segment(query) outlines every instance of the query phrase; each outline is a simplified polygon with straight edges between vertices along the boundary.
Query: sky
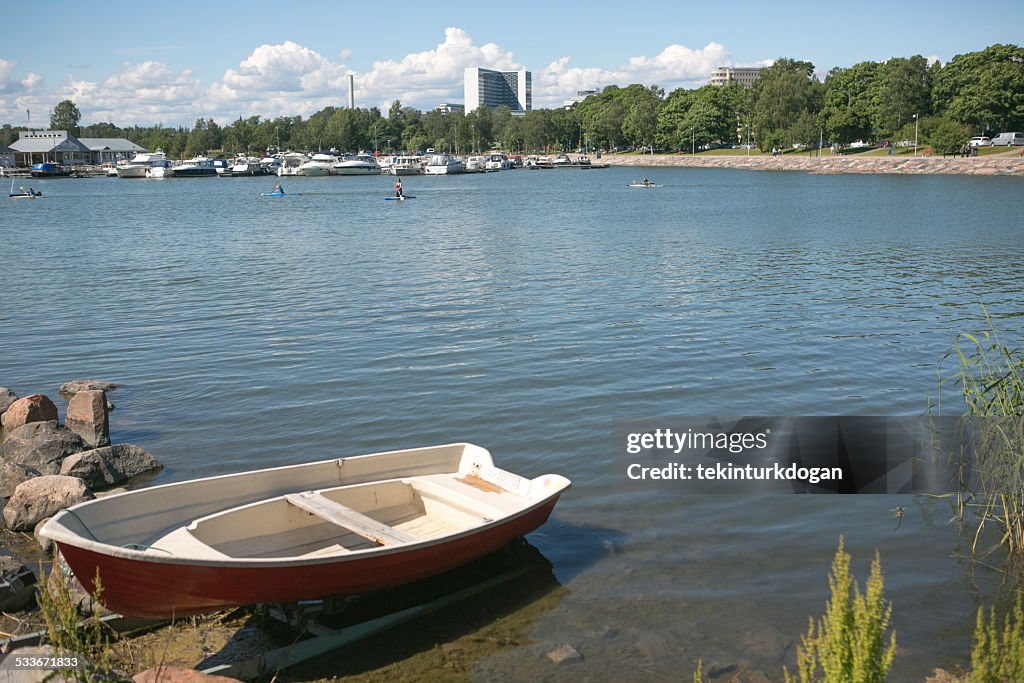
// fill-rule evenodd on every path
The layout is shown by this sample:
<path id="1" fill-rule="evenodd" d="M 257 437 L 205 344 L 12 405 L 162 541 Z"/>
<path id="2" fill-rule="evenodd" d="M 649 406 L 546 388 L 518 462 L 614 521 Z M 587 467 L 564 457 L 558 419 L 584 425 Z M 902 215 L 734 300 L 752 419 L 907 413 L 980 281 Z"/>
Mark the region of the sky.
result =
<path id="1" fill-rule="evenodd" d="M 394 0 L 390 2 L 225 0 L 163 2 L 39 0 L 6 13 L 0 46 L 0 124 L 47 127 L 53 106 L 70 98 L 82 112 L 82 124 L 191 126 L 198 117 L 213 118 L 223 125 L 241 117 L 307 116 L 327 106 L 347 106 L 347 74 L 354 74 L 356 106 L 386 109 L 395 101 L 426 111 L 443 102 L 462 103 L 465 67 L 532 71 L 534 109 L 560 106 L 580 89 L 637 83 L 671 89 L 706 85 L 711 70 L 718 66 L 764 65 L 781 56 L 812 61 L 822 76 L 834 67 L 918 54 L 941 61 L 997 43 L 1024 43 L 1024 15 L 1012 0 L 828 3 L 709 2 L 522 0 L 511 2 Z"/>

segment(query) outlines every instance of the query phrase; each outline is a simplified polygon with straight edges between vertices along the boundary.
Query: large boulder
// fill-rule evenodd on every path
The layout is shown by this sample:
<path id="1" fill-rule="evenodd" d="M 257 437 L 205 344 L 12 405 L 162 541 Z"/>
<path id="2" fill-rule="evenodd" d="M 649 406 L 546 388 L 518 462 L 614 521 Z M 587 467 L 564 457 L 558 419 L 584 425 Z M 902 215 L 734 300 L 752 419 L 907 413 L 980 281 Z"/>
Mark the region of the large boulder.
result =
<path id="1" fill-rule="evenodd" d="M 17 397 L 13 391 L 5 387 L 0 387 L 0 416 L 4 413 L 8 407 L 16 401 Z"/>
<path id="2" fill-rule="evenodd" d="M 78 392 L 70 398 L 64 424 L 68 428 L 82 437 L 85 442 L 94 447 L 110 446 L 107 404 L 105 392 L 101 390 L 84 390 Z"/>
<path id="3" fill-rule="evenodd" d="M 66 382 L 60 386 L 60 393 L 65 396 L 72 396 L 81 391 L 91 390 L 110 391 L 118 387 L 118 385 L 112 382 L 92 379 L 86 379 L 82 380 L 73 380 Z"/>
<path id="4" fill-rule="evenodd" d="M 10 497 L 19 484 L 29 479 L 43 475 L 38 470 L 30 466 L 18 463 L 4 462 L 0 464 L 0 499 Z"/>
<path id="5" fill-rule="evenodd" d="M 77 453 L 69 456 L 62 463 L 60 473 L 63 475 L 77 477 L 83 480 L 90 489 L 98 490 L 119 484 L 143 473 L 162 469 L 163 465 L 147 451 L 137 446 L 129 444 L 118 444 Z"/>
<path id="6" fill-rule="evenodd" d="M 10 404 L 0 417 L 0 422 L 5 430 L 12 430 L 29 423 L 57 420 L 58 416 L 57 409 L 51 400 L 42 394 L 34 394 L 16 400 Z"/>
<path id="7" fill-rule="evenodd" d="M 3 511 L 4 520 L 13 531 L 31 531 L 39 521 L 69 507 L 94 498 L 82 480 L 78 478 L 58 475 L 47 475 L 28 480 L 18 485 Z"/>
<path id="8" fill-rule="evenodd" d="M 6 433 L 5 439 L 0 446 L 0 463 L 16 463 L 32 467 L 44 474 L 58 474 L 62 461 L 69 455 L 90 448 L 81 437 L 53 420 L 44 422 L 32 422 L 16 428 Z"/>
<path id="9" fill-rule="evenodd" d="M 0 611 L 19 611 L 25 609 L 32 604 L 34 598 L 36 578 L 33 572 L 17 557 L 5 550 L 0 549 Z"/>

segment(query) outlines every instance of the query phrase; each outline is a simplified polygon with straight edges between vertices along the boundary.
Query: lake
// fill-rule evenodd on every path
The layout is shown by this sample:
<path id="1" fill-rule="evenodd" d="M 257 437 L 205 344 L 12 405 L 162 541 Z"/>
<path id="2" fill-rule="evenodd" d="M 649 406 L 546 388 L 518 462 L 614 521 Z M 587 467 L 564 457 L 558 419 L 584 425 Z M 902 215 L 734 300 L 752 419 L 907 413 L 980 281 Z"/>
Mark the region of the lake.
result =
<path id="1" fill-rule="evenodd" d="M 264 198 L 274 179 L 70 179 L 31 182 L 45 198 L 3 204 L 0 382 L 22 395 L 41 391 L 56 400 L 60 382 L 88 377 L 115 381 L 112 438 L 146 447 L 168 466 L 157 483 L 391 449 L 464 441 L 488 447 L 501 467 L 532 477 L 552 470 L 574 480 L 549 523 L 529 537 L 569 593 L 530 627 L 536 644 L 498 654 L 478 664 L 480 676 L 653 680 L 689 678 L 697 660 L 778 678 L 810 616 L 823 613 L 829 563 L 843 534 L 859 581 L 879 550 L 900 647 L 892 680 L 920 680 L 936 666 L 967 663 L 975 610 L 995 596 L 998 575 L 970 571 L 946 502 L 912 496 L 653 495 L 613 468 L 612 420 L 656 416 L 721 415 L 920 415 L 935 395 L 940 362 L 957 333 L 984 328 L 982 302 L 1004 330 L 1019 333 L 1024 262 L 1024 199 L 1019 178 L 807 174 L 699 169 L 612 169 L 583 171 L 566 169 L 403 179 L 410 202 L 384 202 L 394 180 L 388 177 L 284 178 L 285 198 Z M 572 669 L 553 669 L 542 654 L 568 641 L 584 655 Z M 630 189 L 626 184 L 645 174 L 664 188 Z"/>

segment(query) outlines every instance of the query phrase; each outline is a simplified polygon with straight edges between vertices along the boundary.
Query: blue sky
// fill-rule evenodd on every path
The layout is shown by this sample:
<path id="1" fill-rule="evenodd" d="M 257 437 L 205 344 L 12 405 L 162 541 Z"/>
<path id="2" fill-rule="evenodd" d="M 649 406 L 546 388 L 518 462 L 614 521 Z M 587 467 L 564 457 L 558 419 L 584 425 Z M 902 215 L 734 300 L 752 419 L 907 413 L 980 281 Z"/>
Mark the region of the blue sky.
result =
<path id="1" fill-rule="evenodd" d="M 0 123 L 25 124 L 28 108 L 32 124 L 44 125 L 55 102 L 69 98 L 78 104 L 85 123 L 190 125 L 198 116 L 212 116 L 223 123 L 242 115 L 309 114 L 327 105 L 344 105 L 347 73 L 355 74 L 357 106 L 387 106 L 395 99 L 425 110 L 445 101 L 462 102 L 462 70 L 469 65 L 532 70 L 535 107 L 556 106 L 582 88 L 637 82 L 670 88 L 700 86 L 713 66 L 760 64 L 781 56 L 811 60 L 821 72 L 862 61 L 918 54 L 945 60 L 996 43 L 1022 43 L 1024 22 L 1018 5 L 1007 0 L 964 3 L 945 2 L 786 3 L 782 9 L 763 2 L 537 2 L 351 2 L 223 1 L 162 3 L 113 1 L 94 3 L 37 0 L 29 11 L 8 13 L 15 25 L 0 44 Z"/>

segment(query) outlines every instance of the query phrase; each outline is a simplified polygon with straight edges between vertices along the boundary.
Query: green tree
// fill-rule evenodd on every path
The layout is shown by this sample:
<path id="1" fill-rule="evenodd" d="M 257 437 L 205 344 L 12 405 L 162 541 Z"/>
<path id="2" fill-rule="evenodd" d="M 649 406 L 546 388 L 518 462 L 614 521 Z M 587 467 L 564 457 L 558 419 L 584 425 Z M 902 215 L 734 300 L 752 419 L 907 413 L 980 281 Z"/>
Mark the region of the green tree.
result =
<path id="1" fill-rule="evenodd" d="M 62 100 L 53 110 L 50 119 L 50 126 L 52 130 L 64 130 L 74 135 L 78 134 L 81 113 L 73 101 L 69 100 Z"/>
<path id="2" fill-rule="evenodd" d="M 815 110 L 814 92 L 812 88 L 814 66 L 811 62 L 780 58 L 773 65 L 762 70 L 753 87 L 753 127 L 762 151 L 775 146 L 785 146 L 786 135 L 785 131 L 795 123 L 802 113 Z"/>
<path id="3" fill-rule="evenodd" d="M 981 51 L 956 56 L 946 65 L 940 69 L 935 77 L 933 96 L 936 112 L 976 130 L 998 132 L 1024 129 L 1024 48 L 1014 45 L 995 44 Z"/>
<path id="4" fill-rule="evenodd" d="M 935 126 L 928 131 L 927 144 L 938 154 L 954 154 L 960 151 L 969 138 L 969 134 L 965 130 L 963 126 L 953 121 L 943 118 L 938 121 Z"/>
<path id="5" fill-rule="evenodd" d="M 924 57 L 917 55 L 909 58 L 893 58 L 879 65 L 878 76 L 877 107 L 874 124 L 883 135 L 889 135 L 901 127 L 916 114 L 920 116 L 929 115 L 932 110 L 931 102 L 932 78 L 933 73 Z"/>

